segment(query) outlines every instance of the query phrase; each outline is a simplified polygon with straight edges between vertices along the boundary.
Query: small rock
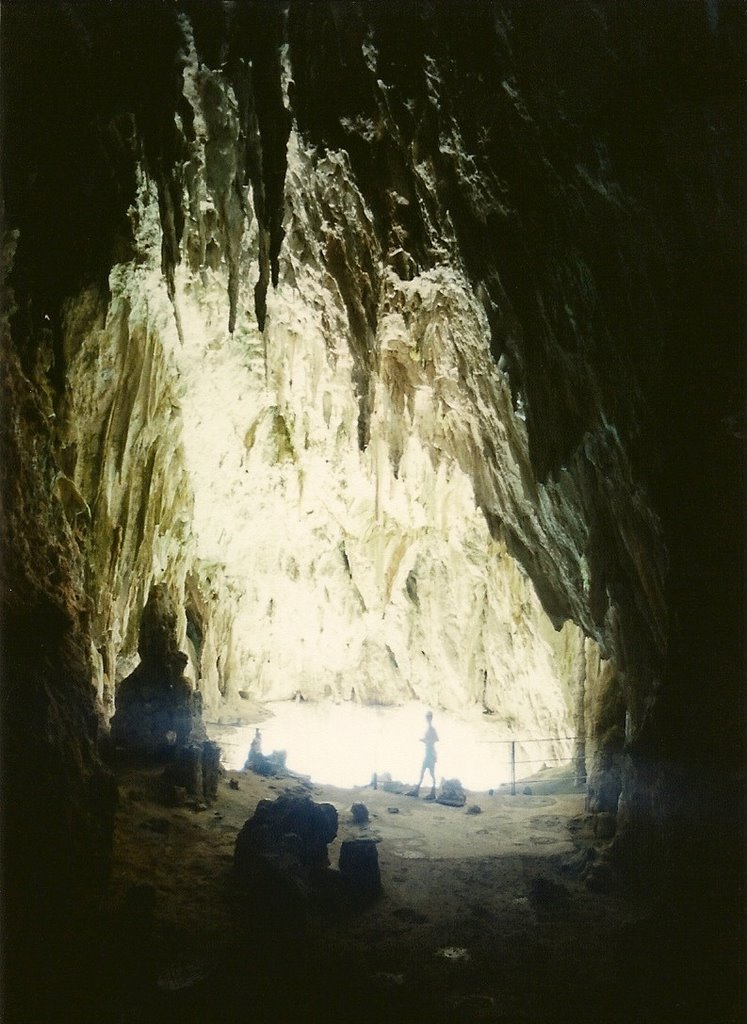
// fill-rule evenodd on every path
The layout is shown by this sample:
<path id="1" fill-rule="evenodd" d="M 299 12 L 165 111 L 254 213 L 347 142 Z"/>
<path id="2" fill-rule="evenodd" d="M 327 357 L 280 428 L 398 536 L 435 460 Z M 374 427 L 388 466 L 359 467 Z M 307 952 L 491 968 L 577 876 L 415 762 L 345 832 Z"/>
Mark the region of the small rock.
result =
<path id="1" fill-rule="evenodd" d="M 202 802 L 196 802 L 192 804 L 192 810 L 196 813 L 203 812 L 207 810 L 208 808 L 206 804 Z"/>
<path id="2" fill-rule="evenodd" d="M 529 786 L 525 786 L 523 790 L 523 795 L 532 796 L 533 792 L 532 788 Z"/>
<path id="3" fill-rule="evenodd" d="M 397 807 L 391 806 L 387 808 L 388 813 L 393 814 L 398 814 L 399 812 L 399 808 Z"/>
<path id="4" fill-rule="evenodd" d="M 466 961 L 470 960 L 470 956 L 469 952 L 466 948 L 450 946 L 438 949 L 435 953 L 436 956 L 449 960 L 458 961 Z"/>
<path id="5" fill-rule="evenodd" d="M 229 782 L 229 785 L 232 790 L 236 790 L 236 791 L 240 789 L 239 781 L 235 779 L 231 779 Z"/>
<path id="6" fill-rule="evenodd" d="M 472 804 L 467 807 L 466 813 L 472 815 L 477 815 L 482 813 L 481 807 L 476 804 Z"/>

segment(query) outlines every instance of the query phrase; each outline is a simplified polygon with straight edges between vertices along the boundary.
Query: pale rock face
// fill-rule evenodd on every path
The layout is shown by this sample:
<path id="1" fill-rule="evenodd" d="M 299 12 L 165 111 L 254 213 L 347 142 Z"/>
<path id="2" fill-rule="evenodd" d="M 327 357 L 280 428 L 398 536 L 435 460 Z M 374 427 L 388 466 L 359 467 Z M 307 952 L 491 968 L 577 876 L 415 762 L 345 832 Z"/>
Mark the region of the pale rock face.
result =
<path id="1" fill-rule="evenodd" d="M 133 216 L 139 259 L 113 269 L 108 309 L 85 313 L 86 295 L 68 308 L 70 444 L 78 451 L 74 483 L 92 512 L 94 547 L 88 591 L 101 599 L 93 627 L 99 692 L 111 701 L 113 684 L 136 664 L 137 624 L 152 582 L 166 582 L 183 613 L 180 638 L 208 711 L 216 717 L 240 706 L 239 691 L 258 700 L 335 697 L 394 704 L 413 698 L 454 710 L 484 706 L 505 729 L 528 735 L 571 736 L 576 675 L 566 667 L 560 643 L 525 571 L 508 553 L 499 528 L 489 529 L 486 513 L 540 546 L 572 593 L 584 593 L 579 574 L 586 537 L 580 508 L 559 518 L 553 495 L 531 477 L 522 409 L 513 405 L 507 377 L 491 357 L 486 314 L 455 257 L 402 281 L 388 266 L 344 153 L 313 151 L 293 130 L 288 145 L 284 232 L 277 287 L 268 291 L 265 330 L 258 331 L 253 306 L 261 241 L 248 194 L 241 210 L 219 212 L 234 250 L 220 252 L 215 189 L 210 186 L 209 137 L 200 84 L 209 76 L 226 131 L 235 132 L 235 99 L 218 74 L 196 69 L 193 50 L 184 74 L 184 95 L 195 112 L 194 167 L 183 244 L 202 262 L 177 266 L 171 297 L 160 270 L 161 238 L 156 190 L 143 176 Z M 447 223 L 440 236 L 452 247 Z"/>

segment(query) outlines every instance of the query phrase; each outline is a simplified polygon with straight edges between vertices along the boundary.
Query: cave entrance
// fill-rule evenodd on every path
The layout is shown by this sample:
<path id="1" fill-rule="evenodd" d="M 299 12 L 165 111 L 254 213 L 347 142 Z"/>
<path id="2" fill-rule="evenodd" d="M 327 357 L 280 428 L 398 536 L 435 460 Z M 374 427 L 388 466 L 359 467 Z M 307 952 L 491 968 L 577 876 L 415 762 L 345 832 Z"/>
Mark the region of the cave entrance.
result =
<path id="1" fill-rule="evenodd" d="M 508 776 L 508 742 L 534 741 L 522 760 L 547 761 L 583 723 L 578 710 L 584 675 L 578 671 L 584 639 L 570 621 L 559 631 L 557 608 L 550 619 L 535 586 L 540 569 L 523 565 L 513 553 L 542 545 L 554 549 L 546 569 L 560 591 L 576 578 L 575 550 L 584 536 L 570 538 L 533 481 L 524 419 L 517 413 L 508 380 L 493 359 L 484 309 L 470 282 L 451 267 L 435 268 L 411 283 L 383 280 L 370 366 L 360 369 L 336 287 L 288 249 L 286 270 L 268 297 L 264 331 L 244 313 L 227 334 L 222 313 L 227 288 L 219 275 L 193 279 L 184 264 L 175 273 L 172 294 L 162 278 L 158 197 L 142 186 L 143 262 L 119 268 L 104 329 L 77 341 L 69 373 L 71 440 L 79 454 L 74 476 L 95 523 L 90 592 L 111 596 L 111 606 L 94 620 L 94 646 L 104 649 L 96 685 L 105 692 L 104 662 L 123 679 L 135 668 L 139 618 L 152 584 L 165 586 L 177 610 L 176 646 L 187 658 L 184 677 L 198 693 L 207 720 L 240 721 L 251 727 L 248 705 L 288 702 L 299 689 L 310 707 L 272 719 L 265 745 L 289 750 L 289 766 L 311 776 L 336 778 L 314 758 L 332 751 L 351 784 L 366 784 L 375 770 L 411 779 L 419 769 L 422 714 L 429 707 L 442 714 L 439 771 L 490 789 Z M 90 373 L 96 364 L 134 367 L 113 407 L 109 375 Z M 355 687 L 356 720 L 336 722 Z M 354 748 L 366 763 L 342 768 L 343 753 Z M 115 558 L 111 554 L 111 523 L 123 524 Z M 407 716 L 410 701 L 418 708 L 398 736 L 397 715 Z M 392 751 L 381 746 L 388 729 L 397 735 Z M 248 751 L 248 734 L 239 739 L 238 764 Z M 480 734 L 486 721 L 495 726 L 490 742 Z M 472 769 L 476 750 L 487 769 Z M 303 216 L 295 227 L 303 234 L 310 228 Z M 556 747 L 537 749 L 550 736 Z M 102 438 L 100 452 L 88 439 Z"/>
<path id="2" fill-rule="evenodd" d="M 385 787 L 389 782 L 416 783 L 424 751 L 419 739 L 423 735 L 425 707 L 415 701 L 396 707 L 369 706 L 352 701 L 337 702 L 284 701 L 267 704 L 255 720 L 239 726 L 208 725 L 209 734 L 221 745 L 224 767 L 234 772 L 243 769 L 256 727 L 262 731 L 262 752 L 284 751 L 286 768 L 317 783 L 348 788 L 369 786 L 376 777 L 376 784 Z M 569 735 L 559 736 L 516 737 L 498 727 L 491 717 L 474 708 L 460 713 L 436 709 L 433 721 L 438 733 L 436 780 L 457 778 L 467 790 L 482 792 L 550 770 L 556 775 L 563 774 L 573 783 L 572 760 L 574 739 Z"/>

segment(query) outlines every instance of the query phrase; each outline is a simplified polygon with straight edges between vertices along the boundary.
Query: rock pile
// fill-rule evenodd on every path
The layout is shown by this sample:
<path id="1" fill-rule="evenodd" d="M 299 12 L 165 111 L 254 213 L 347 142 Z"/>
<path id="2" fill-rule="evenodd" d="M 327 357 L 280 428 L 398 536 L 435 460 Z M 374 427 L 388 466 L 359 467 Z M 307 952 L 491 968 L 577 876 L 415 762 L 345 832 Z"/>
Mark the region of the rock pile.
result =
<path id="1" fill-rule="evenodd" d="M 458 778 L 442 781 L 436 801 L 441 804 L 449 806 L 461 807 L 465 805 L 466 801 L 466 794 Z"/>
<path id="2" fill-rule="evenodd" d="M 250 899 L 252 911 L 264 926 L 287 926 L 302 920 L 308 905 L 315 903 L 331 906 L 368 900 L 382 891 L 376 844 L 372 839 L 349 840 L 342 844 L 338 872 L 330 867 L 328 845 L 337 836 L 338 816 L 335 807 L 328 803 L 317 803 L 309 797 L 286 794 L 273 801 L 261 799 L 253 817 L 247 820 L 237 837 L 234 852 L 234 870 Z"/>

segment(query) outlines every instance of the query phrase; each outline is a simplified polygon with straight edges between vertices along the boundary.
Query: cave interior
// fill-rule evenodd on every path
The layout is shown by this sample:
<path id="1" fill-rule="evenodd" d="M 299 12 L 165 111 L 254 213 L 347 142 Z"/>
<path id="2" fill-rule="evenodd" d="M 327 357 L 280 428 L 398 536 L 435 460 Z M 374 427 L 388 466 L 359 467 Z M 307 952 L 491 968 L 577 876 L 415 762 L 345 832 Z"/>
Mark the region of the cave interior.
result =
<path id="1" fill-rule="evenodd" d="M 738 0 L 2 2 L 2 874 L 5 1020 L 729 1021 L 744 1019 L 744 11 Z M 395 885 L 386 843 L 407 820 L 421 847 L 403 854 L 400 883 L 499 889 L 463 987 L 410 963 L 428 913 L 399 907 L 395 968 L 366 973 L 376 910 L 246 868 L 239 835 L 264 800 L 348 805 L 358 787 L 377 815 L 383 903 Z M 191 926 L 189 860 L 205 853 L 232 950 L 220 970 L 162 986 L 142 967 L 170 883 Z M 412 784 L 421 752 L 415 747 L 426 709 L 440 730 L 439 768 L 463 780 L 486 828 L 439 824 L 424 799 L 372 787 L 371 772 Z M 551 865 L 579 886 L 532 876 L 528 897 L 511 874 L 510 851 L 490 834 L 492 807 L 519 845 L 549 817 L 520 818 L 554 800 L 565 851 Z M 255 727 L 288 749 L 290 773 L 248 773 L 242 761 Z M 158 888 L 134 800 L 169 805 Z M 175 794 L 222 823 L 233 858 L 174 810 Z M 529 898 L 538 934 L 508 920 Z"/>

